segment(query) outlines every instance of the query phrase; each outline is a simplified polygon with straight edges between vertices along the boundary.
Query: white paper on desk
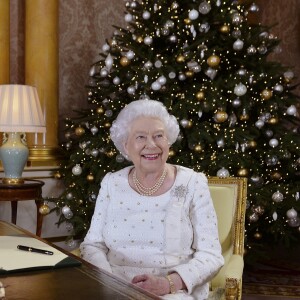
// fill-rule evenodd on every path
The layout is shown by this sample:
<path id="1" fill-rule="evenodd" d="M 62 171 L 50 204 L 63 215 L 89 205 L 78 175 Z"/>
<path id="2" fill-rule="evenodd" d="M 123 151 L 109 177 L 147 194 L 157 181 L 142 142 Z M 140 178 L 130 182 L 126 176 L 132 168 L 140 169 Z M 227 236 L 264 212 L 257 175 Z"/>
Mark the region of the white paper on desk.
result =
<path id="1" fill-rule="evenodd" d="M 54 266 L 68 256 L 60 251 L 37 239 L 29 237 L 9 236 L 0 236 L 0 269 L 8 271 L 29 268 L 49 266 Z M 37 253 L 19 250 L 16 246 L 21 245 L 51 251 L 53 252 L 53 255 L 48 255 Z"/>

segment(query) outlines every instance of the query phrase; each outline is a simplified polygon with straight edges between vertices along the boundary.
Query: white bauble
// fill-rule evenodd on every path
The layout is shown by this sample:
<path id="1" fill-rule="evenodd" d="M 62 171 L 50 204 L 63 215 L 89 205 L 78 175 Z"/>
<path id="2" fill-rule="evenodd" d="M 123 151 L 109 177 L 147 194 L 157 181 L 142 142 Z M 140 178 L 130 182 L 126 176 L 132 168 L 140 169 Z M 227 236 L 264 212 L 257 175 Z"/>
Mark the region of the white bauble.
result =
<path id="1" fill-rule="evenodd" d="M 166 84 L 166 77 L 162 75 L 163 76 L 161 76 L 156 80 L 162 85 Z"/>
<path id="2" fill-rule="evenodd" d="M 144 38 L 144 43 L 147 45 L 151 45 L 153 41 L 153 38 L 149 36 L 148 36 Z"/>
<path id="3" fill-rule="evenodd" d="M 297 109 L 295 105 L 292 105 L 288 107 L 287 110 L 287 114 L 290 115 L 296 116 Z"/>
<path id="4" fill-rule="evenodd" d="M 132 22 L 133 18 L 132 14 L 128 14 L 130 13 L 126 14 L 124 18 L 126 22 Z"/>
<path id="5" fill-rule="evenodd" d="M 150 19 L 151 15 L 149 11 L 144 11 L 142 15 L 143 19 L 147 20 Z"/>
<path id="6" fill-rule="evenodd" d="M 273 148 L 277 147 L 279 143 L 277 139 L 274 138 L 269 141 L 269 145 Z"/>
<path id="7" fill-rule="evenodd" d="M 151 89 L 155 91 L 162 89 L 161 88 L 161 84 L 159 82 L 155 81 L 151 84 Z"/>
<path id="8" fill-rule="evenodd" d="M 189 12 L 189 19 L 192 20 L 196 20 L 199 16 L 199 12 L 197 10 L 193 9 Z"/>

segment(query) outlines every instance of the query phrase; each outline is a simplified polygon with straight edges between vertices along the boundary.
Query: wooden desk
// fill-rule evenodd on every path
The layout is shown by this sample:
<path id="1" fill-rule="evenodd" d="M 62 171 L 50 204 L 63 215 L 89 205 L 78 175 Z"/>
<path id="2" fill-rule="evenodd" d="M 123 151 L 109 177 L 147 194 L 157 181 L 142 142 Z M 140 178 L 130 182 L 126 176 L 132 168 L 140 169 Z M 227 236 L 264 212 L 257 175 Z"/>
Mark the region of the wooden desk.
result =
<path id="1" fill-rule="evenodd" d="M 2 182 L 0 182 L 0 201 L 11 201 L 11 207 L 12 211 L 11 216 L 11 222 L 16 224 L 17 216 L 18 201 L 36 200 L 35 201 L 37 209 L 37 218 L 36 235 L 41 236 L 43 216 L 39 211 L 41 205 L 42 193 L 42 187 L 44 184 L 44 182 L 37 180 L 32 180 L 26 179 L 23 184 L 5 184 Z"/>
<path id="2" fill-rule="evenodd" d="M 27 272 L 5 275 L 0 275 L 0 280 L 5 287 L 5 291 L 6 299 L 13 300 L 19 299 L 26 300 L 64 300 L 68 299 L 77 300 L 114 300 L 137 299 L 141 300 L 154 299 L 160 300 L 160 298 L 145 291 L 88 263 L 77 257 L 83 264 L 78 267 L 66 267 L 66 268 Z M 40 238 L 35 236 L 29 232 L 14 225 L 0 220 L 0 236 L 26 236 L 35 237 L 66 253 L 66 251 Z M 74 257 L 71 253 L 67 253 Z"/>

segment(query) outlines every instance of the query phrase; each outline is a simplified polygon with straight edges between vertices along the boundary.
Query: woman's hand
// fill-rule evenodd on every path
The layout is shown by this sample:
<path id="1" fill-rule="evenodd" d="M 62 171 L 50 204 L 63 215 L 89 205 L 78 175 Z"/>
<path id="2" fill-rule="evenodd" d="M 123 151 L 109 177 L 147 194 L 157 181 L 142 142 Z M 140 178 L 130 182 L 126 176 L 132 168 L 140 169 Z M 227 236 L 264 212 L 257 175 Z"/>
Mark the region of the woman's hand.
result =
<path id="1" fill-rule="evenodd" d="M 170 288 L 168 279 L 164 277 L 160 276 L 156 276 L 144 274 L 136 276 L 132 279 L 132 283 L 156 295 L 161 296 L 169 293 L 170 292 Z"/>
<path id="2" fill-rule="evenodd" d="M 134 277 L 132 281 L 132 283 L 156 295 L 160 296 L 168 294 L 171 292 L 169 280 L 166 277 L 149 275 L 147 274 L 142 274 L 144 275 L 139 275 Z M 174 287 L 176 291 L 178 290 L 185 289 L 186 287 L 179 274 L 177 273 L 173 273 L 169 275 L 174 283 Z"/>

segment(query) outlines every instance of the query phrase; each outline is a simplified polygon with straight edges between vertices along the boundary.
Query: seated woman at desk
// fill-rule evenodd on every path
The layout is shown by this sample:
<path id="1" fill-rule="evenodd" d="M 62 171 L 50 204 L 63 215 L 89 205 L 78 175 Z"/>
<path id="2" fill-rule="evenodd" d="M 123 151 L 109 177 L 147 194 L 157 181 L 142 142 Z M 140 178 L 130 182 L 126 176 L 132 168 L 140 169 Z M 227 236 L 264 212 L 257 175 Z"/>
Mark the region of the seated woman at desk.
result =
<path id="1" fill-rule="evenodd" d="M 169 148 L 178 138 L 179 128 L 176 118 L 168 113 L 162 103 L 154 100 L 138 100 L 132 102 L 121 111 L 111 127 L 111 138 L 117 148 L 133 165 L 116 172 L 107 174 L 102 182 L 90 228 L 80 248 L 82 257 L 91 263 L 133 283 L 134 284 L 159 296 L 163 299 L 208 299 L 208 284 L 223 264 L 217 228 L 217 220 L 209 191 L 206 177 L 202 174 L 182 166 L 167 163 Z"/>

